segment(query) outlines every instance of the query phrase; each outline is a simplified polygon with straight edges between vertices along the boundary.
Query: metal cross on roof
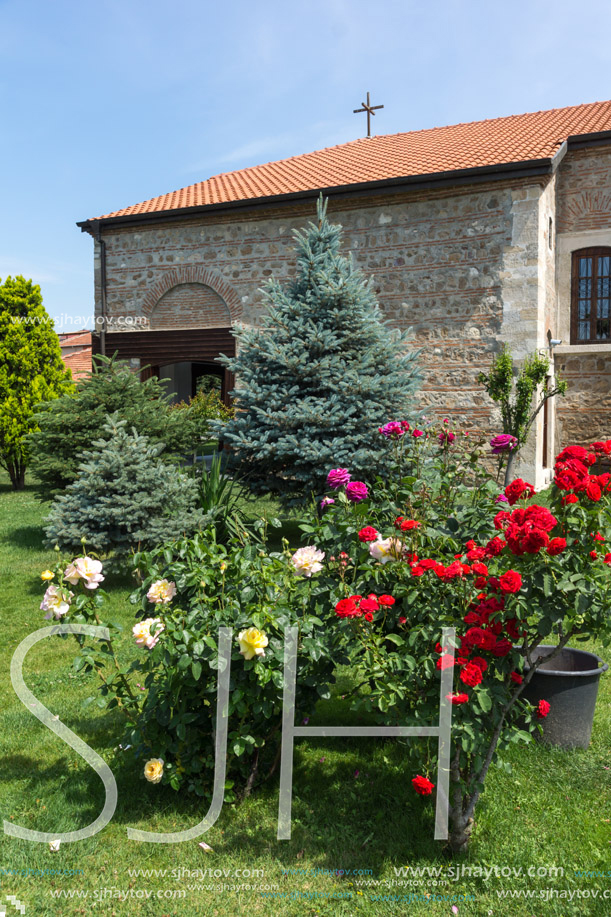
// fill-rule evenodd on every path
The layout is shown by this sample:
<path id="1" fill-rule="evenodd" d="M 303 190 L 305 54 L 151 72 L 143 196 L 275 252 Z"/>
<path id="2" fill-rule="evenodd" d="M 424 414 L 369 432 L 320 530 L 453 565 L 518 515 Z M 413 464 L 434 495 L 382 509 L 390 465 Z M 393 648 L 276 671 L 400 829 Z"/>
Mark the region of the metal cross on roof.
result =
<path id="1" fill-rule="evenodd" d="M 367 91 L 367 102 L 361 102 L 362 108 L 353 110 L 353 113 L 367 112 L 367 137 L 371 137 L 371 116 L 374 115 L 376 110 L 384 108 L 384 105 L 372 106 L 370 102 L 370 93 Z"/>

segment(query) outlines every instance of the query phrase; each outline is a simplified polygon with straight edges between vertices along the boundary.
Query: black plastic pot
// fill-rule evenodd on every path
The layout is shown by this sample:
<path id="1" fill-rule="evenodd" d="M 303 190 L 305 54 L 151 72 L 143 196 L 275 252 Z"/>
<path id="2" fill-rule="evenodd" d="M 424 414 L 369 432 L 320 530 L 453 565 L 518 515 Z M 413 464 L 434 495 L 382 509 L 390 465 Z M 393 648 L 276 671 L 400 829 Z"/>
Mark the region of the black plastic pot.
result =
<path id="1" fill-rule="evenodd" d="M 540 721 L 543 728 L 542 741 L 562 747 L 588 747 L 591 736 L 594 712 L 600 676 L 609 668 L 598 656 L 589 652 L 565 646 L 558 655 L 548 662 L 543 662 L 524 691 L 522 696 L 535 705 L 543 698 L 551 704 L 548 716 Z M 542 644 L 533 653 L 533 660 L 542 655 L 549 655 L 556 647 Z M 526 662 L 525 673 L 529 669 Z"/>

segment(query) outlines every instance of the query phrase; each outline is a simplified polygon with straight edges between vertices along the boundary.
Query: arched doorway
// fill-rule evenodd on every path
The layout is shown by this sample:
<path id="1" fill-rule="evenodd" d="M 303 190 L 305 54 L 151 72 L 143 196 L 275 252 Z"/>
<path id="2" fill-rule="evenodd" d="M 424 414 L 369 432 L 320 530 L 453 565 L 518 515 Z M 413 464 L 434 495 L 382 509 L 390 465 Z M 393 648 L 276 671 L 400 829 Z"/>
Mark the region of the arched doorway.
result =
<path id="1" fill-rule="evenodd" d="M 155 293 L 149 290 L 143 310 L 148 325 L 148 329 L 125 332 L 108 332 L 106 336 L 106 353 L 129 361 L 135 369 L 140 368 L 143 380 L 153 375 L 166 380 L 166 389 L 174 401 L 186 401 L 196 393 L 199 380 L 208 376 L 217 387 L 223 401 L 229 405 L 229 394 L 234 386 L 234 377 L 216 361 L 220 355 L 235 356 L 235 340 L 230 330 L 236 309 L 235 294 L 209 271 L 193 267 L 168 272 L 156 287 Z M 220 291 L 230 293 L 231 310 Z"/>

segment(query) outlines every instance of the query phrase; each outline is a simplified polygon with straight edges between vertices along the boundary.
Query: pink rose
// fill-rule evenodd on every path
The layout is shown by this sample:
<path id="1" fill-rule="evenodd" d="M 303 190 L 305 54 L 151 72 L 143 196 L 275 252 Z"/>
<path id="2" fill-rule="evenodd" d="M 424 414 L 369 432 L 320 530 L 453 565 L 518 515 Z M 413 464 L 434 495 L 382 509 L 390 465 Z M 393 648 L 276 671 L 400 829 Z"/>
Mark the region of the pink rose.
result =
<path id="1" fill-rule="evenodd" d="M 517 438 L 509 434 L 501 434 L 496 436 L 490 441 L 490 445 L 492 448 L 492 452 L 494 455 L 512 451 L 517 444 Z"/>
<path id="2" fill-rule="evenodd" d="M 346 497 L 352 502 L 356 503 L 360 502 L 368 497 L 368 488 L 363 482 L 357 481 L 347 483 L 346 490 Z"/>
<path id="3" fill-rule="evenodd" d="M 351 476 L 347 469 L 343 468 L 337 468 L 330 471 L 327 476 L 327 486 L 332 489 L 336 490 L 345 485 L 350 481 Z"/>
<path id="4" fill-rule="evenodd" d="M 399 437 L 405 434 L 405 430 L 401 422 L 397 421 L 391 421 L 379 428 L 379 433 L 388 438 L 393 437 Z"/>

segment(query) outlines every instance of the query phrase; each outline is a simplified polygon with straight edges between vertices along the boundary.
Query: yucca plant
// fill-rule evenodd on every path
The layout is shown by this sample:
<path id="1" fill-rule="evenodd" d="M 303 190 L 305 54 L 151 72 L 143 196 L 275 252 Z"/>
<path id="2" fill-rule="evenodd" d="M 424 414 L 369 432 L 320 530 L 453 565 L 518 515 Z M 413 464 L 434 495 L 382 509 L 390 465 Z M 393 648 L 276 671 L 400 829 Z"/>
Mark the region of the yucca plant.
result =
<path id="1" fill-rule="evenodd" d="M 198 482 L 198 501 L 201 509 L 205 515 L 206 523 L 211 523 L 215 525 L 217 541 L 222 543 L 226 541 L 228 537 L 245 528 L 245 516 L 239 505 L 242 488 L 240 481 L 236 477 L 227 475 L 224 471 L 223 453 L 218 452 L 213 456 L 209 469 L 203 462 Z"/>

